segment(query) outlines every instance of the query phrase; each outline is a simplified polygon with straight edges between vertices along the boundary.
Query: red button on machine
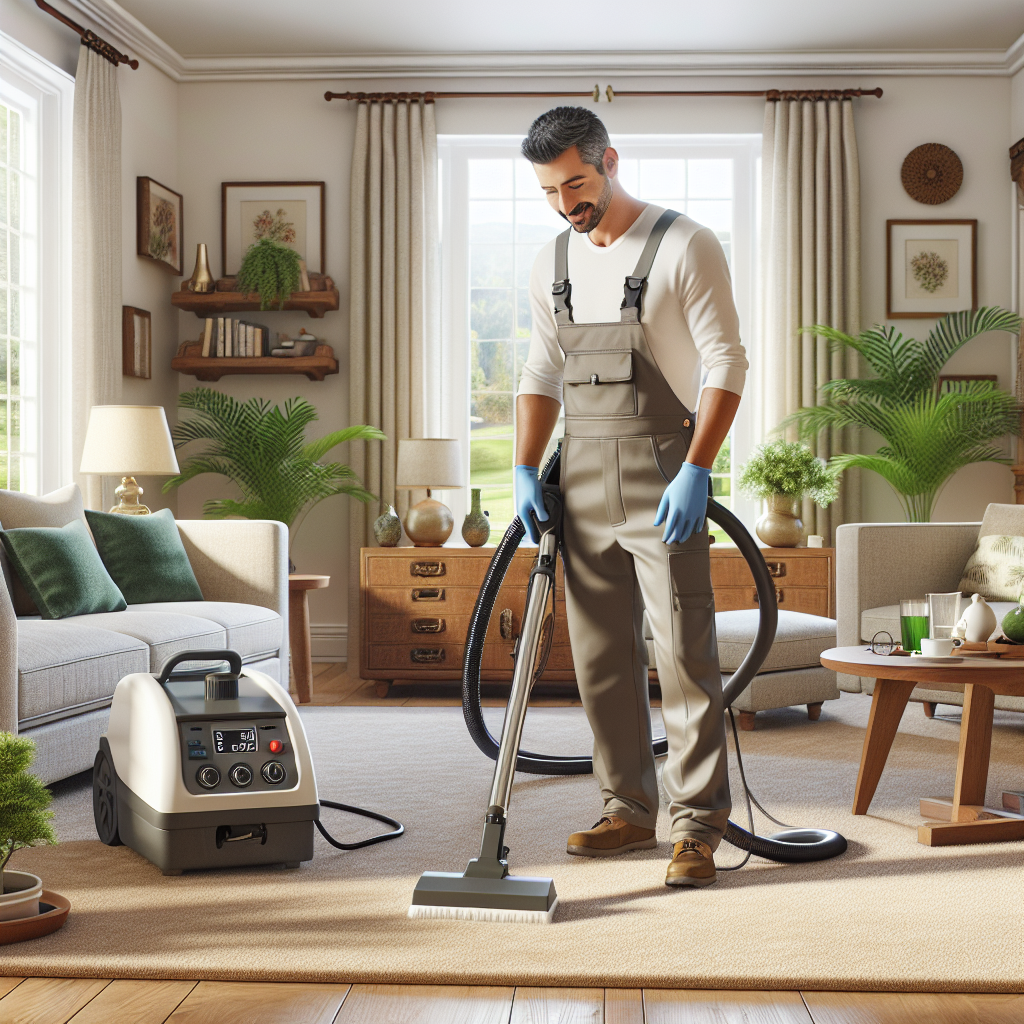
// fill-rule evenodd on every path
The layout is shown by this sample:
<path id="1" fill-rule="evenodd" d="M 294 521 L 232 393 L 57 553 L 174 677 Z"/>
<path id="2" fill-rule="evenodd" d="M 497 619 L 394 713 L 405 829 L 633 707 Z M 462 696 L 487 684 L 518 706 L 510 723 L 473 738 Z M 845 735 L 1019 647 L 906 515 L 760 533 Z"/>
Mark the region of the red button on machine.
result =
<path id="1" fill-rule="evenodd" d="M 269 742 L 268 748 L 271 753 L 279 753 L 283 748 L 283 744 L 280 740 L 274 739 Z"/>

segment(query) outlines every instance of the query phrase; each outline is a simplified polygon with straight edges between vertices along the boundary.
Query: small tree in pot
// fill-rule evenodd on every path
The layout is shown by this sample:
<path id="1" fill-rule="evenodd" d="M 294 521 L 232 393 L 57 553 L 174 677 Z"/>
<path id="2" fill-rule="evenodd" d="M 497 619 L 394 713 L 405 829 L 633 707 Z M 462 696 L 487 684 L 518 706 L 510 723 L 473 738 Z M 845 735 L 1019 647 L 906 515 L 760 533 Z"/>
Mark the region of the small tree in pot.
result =
<path id="1" fill-rule="evenodd" d="M 47 809 L 52 799 L 51 794 L 39 780 L 28 771 L 34 757 L 35 747 L 34 741 L 0 731 L 0 920 L 30 916 L 33 911 L 25 912 L 23 895 L 34 889 L 41 889 L 41 882 L 35 875 L 7 869 L 8 862 L 15 850 L 41 845 L 54 845 L 57 841 L 50 822 L 54 814 Z M 38 901 L 33 912 L 38 913 Z M 12 905 L 5 909 L 5 902 Z"/>
<path id="2" fill-rule="evenodd" d="M 755 528 L 759 538 L 771 547 L 795 547 L 802 539 L 803 525 L 795 510 L 796 503 L 808 495 L 823 509 L 837 498 L 838 488 L 835 478 L 823 461 L 815 457 L 807 445 L 778 439 L 759 446 L 742 469 L 739 486 L 745 493 L 765 500 L 769 509 L 758 521 Z"/>

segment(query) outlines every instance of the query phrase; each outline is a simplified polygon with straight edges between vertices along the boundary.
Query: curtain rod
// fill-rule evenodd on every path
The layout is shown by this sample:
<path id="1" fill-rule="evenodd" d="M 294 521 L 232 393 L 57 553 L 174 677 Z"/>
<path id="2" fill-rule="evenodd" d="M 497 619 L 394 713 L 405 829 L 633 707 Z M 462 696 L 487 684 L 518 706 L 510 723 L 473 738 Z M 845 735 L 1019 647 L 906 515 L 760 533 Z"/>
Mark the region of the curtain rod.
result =
<path id="1" fill-rule="evenodd" d="M 617 97 L 677 97 L 690 96 L 713 97 L 763 97 L 769 101 L 800 100 L 849 99 L 862 96 L 882 97 L 883 91 L 880 87 L 871 90 L 855 89 L 836 89 L 733 91 L 701 90 L 671 91 L 614 91 L 610 84 L 605 91 L 607 101 L 611 102 Z M 430 104 L 437 99 L 452 98 L 588 97 L 599 103 L 601 94 L 599 86 L 595 85 L 593 91 L 579 92 L 531 92 L 527 91 L 509 92 L 336 92 L 326 91 L 324 97 L 327 102 L 335 99 L 359 102 L 422 100 Z"/>
<path id="2" fill-rule="evenodd" d="M 97 36 L 90 30 L 84 28 L 72 20 L 43 0 L 35 0 L 37 7 L 72 29 L 82 37 L 82 43 L 115 65 L 126 64 L 133 70 L 139 69 L 139 61 L 121 53 L 109 43 Z"/>

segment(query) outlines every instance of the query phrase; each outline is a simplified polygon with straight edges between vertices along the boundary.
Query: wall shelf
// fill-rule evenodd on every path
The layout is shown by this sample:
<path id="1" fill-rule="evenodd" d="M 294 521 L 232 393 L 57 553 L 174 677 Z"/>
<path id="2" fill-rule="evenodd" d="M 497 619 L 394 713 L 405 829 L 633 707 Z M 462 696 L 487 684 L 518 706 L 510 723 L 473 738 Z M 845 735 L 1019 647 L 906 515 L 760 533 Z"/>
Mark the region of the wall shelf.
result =
<path id="1" fill-rule="evenodd" d="M 171 294 L 171 302 L 174 307 L 195 313 L 198 318 L 217 317 L 229 313 L 250 311 L 271 312 L 276 310 L 260 311 L 259 294 L 245 294 L 237 292 L 222 291 L 200 294 L 194 293 L 184 288 Z M 306 311 L 311 318 L 322 318 L 326 312 L 339 309 L 339 292 L 328 277 L 329 287 L 321 291 L 293 292 L 282 308 L 286 311 Z"/>
<path id="2" fill-rule="evenodd" d="M 211 382 L 219 380 L 222 376 L 242 374 L 269 375 L 303 374 L 313 381 L 323 381 L 326 375 L 338 373 L 338 362 L 330 345 L 320 344 L 312 356 L 294 357 L 203 357 L 201 342 L 185 342 L 180 346 L 177 355 L 171 360 L 171 368 L 181 373 L 195 376 L 197 380 Z"/>

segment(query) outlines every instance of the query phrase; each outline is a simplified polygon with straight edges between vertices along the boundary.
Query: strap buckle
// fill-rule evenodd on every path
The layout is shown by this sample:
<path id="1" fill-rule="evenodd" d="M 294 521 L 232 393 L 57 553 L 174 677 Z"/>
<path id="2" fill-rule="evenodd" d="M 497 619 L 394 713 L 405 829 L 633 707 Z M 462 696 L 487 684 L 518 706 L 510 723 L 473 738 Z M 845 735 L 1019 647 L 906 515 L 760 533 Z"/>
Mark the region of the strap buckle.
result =
<path id="1" fill-rule="evenodd" d="M 640 314 L 641 300 L 641 294 L 645 281 L 644 277 L 628 276 L 625 279 L 624 290 L 624 297 L 620 309 L 636 308 L 638 319 Z"/>
<path id="2" fill-rule="evenodd" d="M 554 282 L 551 290 L 554 301 L 554 305 L 556 316 L 563 310 L 567 311 L 570 322 L 572 320 L 571 283 L 569 279 L 562 279 Z"/>

